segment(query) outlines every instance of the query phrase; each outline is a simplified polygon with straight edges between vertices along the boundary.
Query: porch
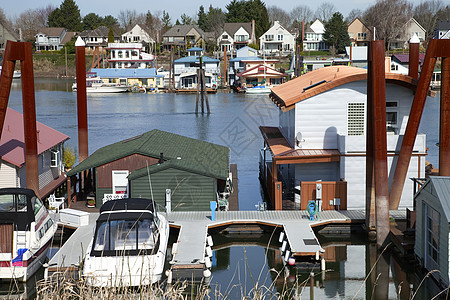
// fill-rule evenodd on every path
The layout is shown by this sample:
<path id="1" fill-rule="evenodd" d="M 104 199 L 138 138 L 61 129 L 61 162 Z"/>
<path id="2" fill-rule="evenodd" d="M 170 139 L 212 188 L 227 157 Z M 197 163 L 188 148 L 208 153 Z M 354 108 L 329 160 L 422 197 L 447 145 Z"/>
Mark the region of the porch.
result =
<path id="1" fill-rule="evenodd" d="M 310 164 L 339 162 L 341 154 L 338 150 L 332 149 L 294 149 L 284 137 L 277 127 L 259 127 L 264 139 L 264 149 L 260 150 L 259 165 L 260 180 L 268 199 L 269 205 L 276 210 L 305 210 L 309 201 L 315 201 L 322 210 L 343 210 L 347 209 L 347 182 L 341 179 L 335 180 L 296 180 L 294 174 L 289 170 L 289 166 L 294 166 L 300 164 Z M 287 166 L 287 172 L 281 172 L 279 166 Z"/>

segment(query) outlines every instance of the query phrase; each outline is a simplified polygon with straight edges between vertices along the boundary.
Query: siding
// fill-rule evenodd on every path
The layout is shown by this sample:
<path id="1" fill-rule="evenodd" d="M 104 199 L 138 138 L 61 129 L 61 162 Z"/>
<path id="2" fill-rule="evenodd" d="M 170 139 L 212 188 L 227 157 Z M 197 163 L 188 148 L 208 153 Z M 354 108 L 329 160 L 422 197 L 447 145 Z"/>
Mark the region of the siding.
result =
<path id="1" fill-rule="evenodd" d="M 165 205 L 165 190 L 169 187 L 172 191 L 172 211 L 206 211 L 210 210 L 210 201 L 216 201 L 216 188 L 215 179 L 208 177 L 172 168 L 170 168 L 151 175 L 151 180 L 153 191 L 153 196 L 161 211 Z M 131 197 L 151 198 L 148 176 L 145 176 L 131 181 Z"/>
<path id="2" fill-rule="evenodd" d="M 18 187 L 18 180 L 17 176 L 16 167 L 14 166 L 4 162 L 0 162 L 0 188 L 13 187 Z"/>

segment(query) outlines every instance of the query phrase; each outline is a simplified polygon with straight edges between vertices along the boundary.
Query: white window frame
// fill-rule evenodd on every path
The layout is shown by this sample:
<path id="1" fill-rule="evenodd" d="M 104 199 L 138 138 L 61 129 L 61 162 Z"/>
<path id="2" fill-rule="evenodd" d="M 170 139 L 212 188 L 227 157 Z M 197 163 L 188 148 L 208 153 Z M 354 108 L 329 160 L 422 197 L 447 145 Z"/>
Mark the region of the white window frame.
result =
<path id="1" fill-rule="evenodd" d="M 59 166 L 60 161 L 60 157 L 59 152 L 58 150 L 53 150 L 53 148 L 50 152 L 50 167 L 54 168 Z"/>

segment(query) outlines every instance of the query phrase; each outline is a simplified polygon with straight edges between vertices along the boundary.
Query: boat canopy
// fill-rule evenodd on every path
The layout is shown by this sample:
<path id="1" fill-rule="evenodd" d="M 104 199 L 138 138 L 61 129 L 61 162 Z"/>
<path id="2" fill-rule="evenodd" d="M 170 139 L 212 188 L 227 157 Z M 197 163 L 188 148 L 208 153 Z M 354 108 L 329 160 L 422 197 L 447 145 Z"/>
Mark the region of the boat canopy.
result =
<path id="1" fill-rule="evenodd" d="M 0 224 L 7 224 L 12 223 L 16 226 L 18 230 L 24 231 L 30 229 L 30 225 L 35 219 L 35 215 L 43 205 L 41 201 L 37 198 L 35 193 L 33 190 L 24 188 L 4 188 L 0 190 Z"/>
<path id="2" fill-rule="evenodd" d="M 140 210 L 138 211 L 147 210 L 153 212 L 155 211 L 152 199 L 140 198 L 125 198 L 123 199 L 117 199 L 108 201 L 102 205 L 100 209 L 100 213 L 111 211 L 121 211 Z"/>

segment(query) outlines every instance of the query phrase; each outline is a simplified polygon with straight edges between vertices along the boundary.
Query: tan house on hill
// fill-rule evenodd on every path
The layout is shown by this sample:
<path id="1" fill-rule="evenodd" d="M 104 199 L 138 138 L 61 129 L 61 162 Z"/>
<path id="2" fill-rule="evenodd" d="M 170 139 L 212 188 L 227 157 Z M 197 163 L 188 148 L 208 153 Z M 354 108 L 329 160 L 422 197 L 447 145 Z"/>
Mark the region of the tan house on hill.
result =
<path id="1" fill-rule="evenodd" d="M 184 49 L 190 48 L 196 46 L 200 46 L 201 40 L 205 40 L 205 32 L 196 25 L 176 25 L 163 34 L 163 48 L 168 51 L 173 46 L 178 46 Z"/>
<path id="2" fill-rule="evenodd" d="M 348 33 L 351 41 L 351 45 L 354 46 L 367 46 L 372 37 L 372 33 L 370 29 L 357 17 L 348 25 Z"/>
<path id="3" fill-rule="evenodd" d="M 421 43 L 425 41 L 426 35 L 426 30 L 413 18 L 411 18 L 408 22 L 407 21 L 400 32 L 402 33 L 397 39 L 392 41 L 390 45 L 390 49 L 407 49 L 409 46 L 409 40 L 415 35 L 419 38 L 420 42 Z"/>
<path id="4" fill-rule="evenodd" d="M 9 40 L 16 41 L 20 41 L 20 38 L 12 28 L 6 22 L 0 21 L 0 52 L 3 52 L 5 49 L 6 45 L 6 41 Z"/>

